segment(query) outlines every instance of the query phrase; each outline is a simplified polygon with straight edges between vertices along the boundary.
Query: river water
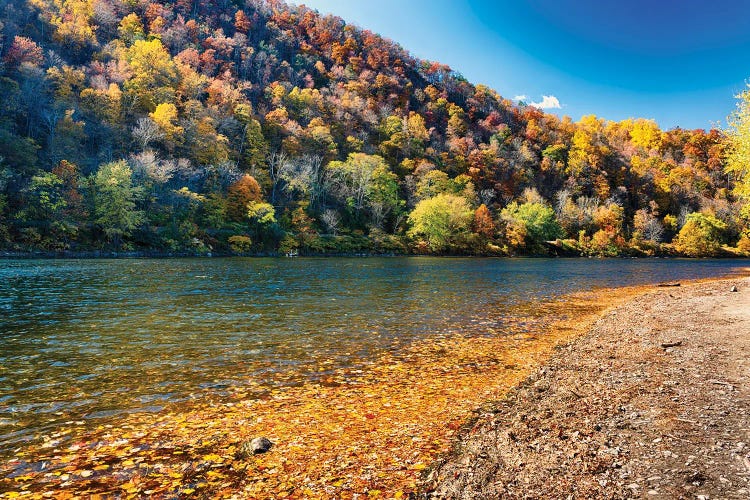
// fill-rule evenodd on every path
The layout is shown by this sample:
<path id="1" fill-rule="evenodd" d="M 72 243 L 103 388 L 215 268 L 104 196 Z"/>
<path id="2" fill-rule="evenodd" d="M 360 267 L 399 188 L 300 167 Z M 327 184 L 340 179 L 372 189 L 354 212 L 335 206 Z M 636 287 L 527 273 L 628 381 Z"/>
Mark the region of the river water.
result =
<path id="1" fill-rule="evenodd" d="M 355 370 L 386 351 L 397 356 L 400 346 L 433 335 L 503 335 L 519 314 L 527 314 L 538 303 L 561 298 L 578 291 L 725 275 L 748 265 L 746 260 L 674 260 L 500 259 L 407 257 L 403 258 L 331 259 L 16 260 L 0 260 L 0 457 L 29 441 L 39 440 L 63 424 L 98 425 L 115 422 L 129 412 L 158 412 L 197 398 L 224 398 L 237 388 L 255 387 L 262 390 L 320 380 L 335 369 Z"/>

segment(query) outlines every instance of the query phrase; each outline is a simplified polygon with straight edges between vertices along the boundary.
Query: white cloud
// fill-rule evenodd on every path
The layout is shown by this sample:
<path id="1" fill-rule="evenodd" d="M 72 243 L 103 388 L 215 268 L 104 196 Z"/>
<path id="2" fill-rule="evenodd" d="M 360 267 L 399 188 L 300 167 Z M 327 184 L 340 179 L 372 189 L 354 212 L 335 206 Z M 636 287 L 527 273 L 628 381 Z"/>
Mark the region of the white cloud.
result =
<path id="1" fill-rule="evenodd" d="M 528 98 L 528 96 L 526 95 L 518 95 L 514 97 L 513 100 L 518 102 L 522 101 L 526 101 Z"/>
<path id="2" fill-rule="evenodd" d="M 540 109 L 561 109 L 561 105 L 560 102 L 556 96 L 548 95 L 542 95 L 543 98 L 541 102 L 533 102 L 529 104 Z"/>

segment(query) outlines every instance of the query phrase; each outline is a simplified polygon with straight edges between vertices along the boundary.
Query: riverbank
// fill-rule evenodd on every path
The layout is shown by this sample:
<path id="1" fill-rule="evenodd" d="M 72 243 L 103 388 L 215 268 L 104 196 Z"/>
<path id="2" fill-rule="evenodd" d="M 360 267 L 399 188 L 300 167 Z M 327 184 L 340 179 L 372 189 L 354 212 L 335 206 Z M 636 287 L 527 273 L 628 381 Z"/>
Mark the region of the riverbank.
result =
<path id="1" fill-rule="evenodd" d="M 664 498 L 747 498 L 750 494 L 750 278 L 738 278 L 678 287 L 659 288 L 637 297 L 601 317 L 586 335 L 558 349 L 550 361 L 501 399 L 484 405 L 476 418 L 462 429 L 451 453 L 441 459 L 421 483 L 421 498 L 620 498 L 650 496 Z"/>

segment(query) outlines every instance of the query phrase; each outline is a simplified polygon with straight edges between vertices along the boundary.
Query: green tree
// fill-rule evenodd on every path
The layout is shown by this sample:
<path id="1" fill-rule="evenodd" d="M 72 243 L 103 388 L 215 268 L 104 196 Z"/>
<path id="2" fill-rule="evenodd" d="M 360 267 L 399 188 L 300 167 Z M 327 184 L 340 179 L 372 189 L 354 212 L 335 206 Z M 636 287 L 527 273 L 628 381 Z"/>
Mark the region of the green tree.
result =
<path id="1" fill-rule="evenodd" d="M 50 235 L 51 228 L 62 223 L 63 211 L 66 207 L 66 202 L 62 193 L 63 181 L 53 173 L 41 172 L 37 175 L 33 176 L 26 190 L 26 200 L 25 207 L 20 214 L 25 223 L 36 228 L 45 236 Z"/>
<path id="2" fill-rule="evenodd" d="M 373 172 L 372 179 L 367 194 L 367 202 L 372 222 L 376 228 L 382 228 L 383 222 L 391 215 L 397 215 L 401 213 L 404 203 L 399 197 L 399 188 L 397 175 L 390 171 L 386 165 L 379 165 Z"/>
<path id="3" fill-rule="evenodd" d="M 449 194 L 441 194 L 432 198 L 420 201 L 408 217 L 411 228 L 409 232 L 410 236 L 424 239 L 432 251 L 440 252 L 451 249 L 459 244 L 468 236 L 474 217 L 474 213 L 469 203 L 465 198 Z"/>
<path id="4" fill-rule="evenodd" d="M 94 222 L 99 225 L 115 247 L 120 247 L 123 237 L 127 237 L 145 220 L 144 213 L 136 209 L 136 202 L 141 194 L 141 189 L 132 185 L 132 171 L 126 162 L 122 160 L 102 165 L 97 173 L 93 175 L 92 181 L 94 210 Z"/>
<path id="5" fill-rule="evenodd" d="M 562 237 L 563 233 L 552 208 L 546 204 L 537 202 L 520 204 L 513 202 L 501 211 L 501 219 L 506 222 L 511 246 L 524 249 L 533 253 L 544 253 L 544 242 Z"/>
<path id="6" fill-rule="evenodd" d="M 674 241 L 674 246 L 677 251 L 685 255 L 692 257 L 707 257 L 717 255 L 721 247 L 721 239 L 723 231 L 726 229 L 726 224 L 711 214 L 697 213 L 692 213 L 687 216 L 687 220 Z"/>
<path id="7" fill-rule="evenodd" d="M 388 165 L 381 156 L 358 153 L 351 153 L 345 162 L 335 161 L 329 163 L 328 170 L 334 183 L 333 194 L 343 201 L 358 215 L 366 207 L 370 197 L 374 193 L 373 184 L 376 174 L 382 177 L 384 173 L 389 170 Z"/>

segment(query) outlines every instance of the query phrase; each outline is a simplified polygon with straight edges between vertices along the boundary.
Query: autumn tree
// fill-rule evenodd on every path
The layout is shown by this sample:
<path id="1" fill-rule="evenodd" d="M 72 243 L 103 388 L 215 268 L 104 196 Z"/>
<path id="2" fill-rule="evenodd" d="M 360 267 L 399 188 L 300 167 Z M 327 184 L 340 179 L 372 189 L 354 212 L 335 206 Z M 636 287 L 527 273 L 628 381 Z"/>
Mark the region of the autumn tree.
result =
<path id="1" fill-rule="evenodd" d="M 474 214 L 466 198 L 449 194 L 441 194 L 431 198 L 420 201 L 415 208 L 409 215 L 408 219 L 411 226 L 408 234 L 415 238 L 424 239 L 432 252 L 442 252 L 461 245 L 469 233 L 473 219 Z"/>
<path id="2" fill-rule="evenodd" d="M 736 111 L 728 118 L 729 128 L 728 133 L 730 141 L 729 146 L 729 152 L 726 163 L 726 171 L 736 179 L 735 192 L 745 203 L 744 213 L 746 218 L 750 219 L 750 88 L 737 95 L 738 102 Z"/>
<path id="3" fill-rule="evenodd" d="M 262 200 L 261 188 L 258 183 L 252 176 L 246 174 L 230 186 L 227 195 L 227 213 L 231 219 L 237 222 L 241 222 L 247 218 L 248 210 L 248 205 L 252 202 L 258 202 Z"/>
<path id="4" fill-rule="evenodd" d="M 547 204 L 538 202 L 518 204 L 517 202 L 513 202 L 502 210 L 500 216 L 507 226 L 507 231 L 509 235 L 509 244 L 518 249 L 524 249 L 532 253 L 545 253 L 544 243 L 561 237 L 563 233 L 556 219 L 554 210 Z"/>
<path id="5" fill-rule="evenodd" d="M 473 231 L 481 236 L 481 237 L 489 240 L 494 238 L 496 228 L 495 223 L 491 215 L 489 210 L 485 204 L 481 204 L 474 213 L 473 226 Z"/>
<path id="6" fill-rule="evenodd" d="M 721 248 L 722 233 L 726 228 L 726 224 L 711 214 L 697 213 L 692 213 L 687 216 L 687 220 L 674 241 L 674 246 L 677 251 L 690 257 L 705 257 L 716 256 Z"/>
<path id="7" fill-rule="evenodd" d="M 171 103 L 175 101 L 175 92 L 178 82 L 178 73 L 176 65 L 158 38 L 150 40 L 136 40 L 134 44 L 125 51 L 125 58 L 133 76 L 125 82 L 125 90 L 133 95 L 141 110 L 150 112 L 154 111 L 157 105 L 163 103 Z"/>

